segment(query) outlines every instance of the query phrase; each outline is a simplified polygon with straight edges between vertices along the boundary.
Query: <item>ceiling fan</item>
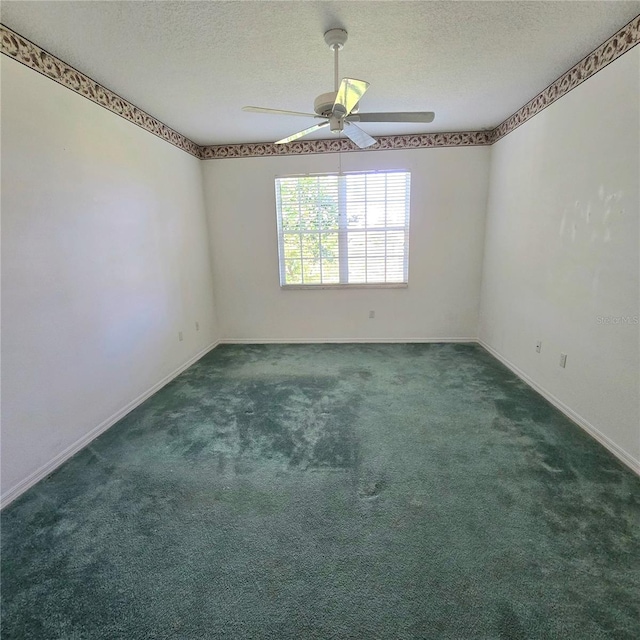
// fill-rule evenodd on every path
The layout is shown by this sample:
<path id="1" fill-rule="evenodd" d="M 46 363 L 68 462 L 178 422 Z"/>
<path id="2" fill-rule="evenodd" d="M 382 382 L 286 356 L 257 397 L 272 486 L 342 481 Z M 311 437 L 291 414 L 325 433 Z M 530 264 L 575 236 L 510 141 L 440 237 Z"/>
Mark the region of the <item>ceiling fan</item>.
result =
<path id="1" fill-rule="evenodd" d="M 359 113 L 359 102 L 369 86 L 369 82 L 351 78 L 344 78 L 339 83 L 338 64 L 338 55 L 347 40 L 348 34 L 344 29 L 331 29 L 324 34 L 324 41 L 334 53 L 334 91 L 320 95 L 314 100 L 314 114 L 300 112 L 249 106 L 243 107 L 242 111 L 294 116 L 299 116 L 324 119 L 321 123 L 312 126 L 275 142 L 275 144 L 289 143 L 328 126 L 333 133 L 344 132 L 346 136 L 360 148 L 366 148 L 376 143 L 376 140 L 355 124 L 357 122 L 376 122 L 431 123 L 436 115 L 432 112 L 395 112 Z"/>

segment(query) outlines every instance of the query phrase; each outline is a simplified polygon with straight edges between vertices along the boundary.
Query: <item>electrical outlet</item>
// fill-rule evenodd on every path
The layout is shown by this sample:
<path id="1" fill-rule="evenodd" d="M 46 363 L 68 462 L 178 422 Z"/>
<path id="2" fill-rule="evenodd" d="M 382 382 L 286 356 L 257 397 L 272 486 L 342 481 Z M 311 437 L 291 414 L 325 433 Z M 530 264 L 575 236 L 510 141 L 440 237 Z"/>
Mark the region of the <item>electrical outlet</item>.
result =
<path id="1" fill-rule="evenodd" d="M 567 355 L 563 353 L 561 353 L 560 356 L 560 363 L 559 361 L 560 367 L 565 368 L 566 366 Z"/>
<path id="2" fill-rule="evenodd" d="M 183 341 L 183 332 L 179 332 L 178 335 L 179 341 Z"/>
<path id="3" fill-rule="evenodd" d="M 369 319 L 374 319 L 375 317 L 375 310 L 370 310 L 369 313 Z"/>
<path id="4" fill-rule="evenodd" d="M 196 331 L 199 331 L 200 326 L 198 321 L 195 322 L 195 327 Z"/>
<path id="5" fill-rule="evenodd" d="M 536 344 L 536 352 L 539 353 L 541 352 L 541 345 L 542 345 L 541 341 L 538 341 Z"/>

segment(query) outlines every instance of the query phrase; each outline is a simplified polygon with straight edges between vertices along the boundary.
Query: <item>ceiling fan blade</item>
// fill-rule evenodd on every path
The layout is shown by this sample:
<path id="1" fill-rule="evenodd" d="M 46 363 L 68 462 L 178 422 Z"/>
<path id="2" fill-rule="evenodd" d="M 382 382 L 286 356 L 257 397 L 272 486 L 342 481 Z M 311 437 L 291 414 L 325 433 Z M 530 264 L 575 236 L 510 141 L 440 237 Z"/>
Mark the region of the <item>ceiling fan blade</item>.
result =
<path id="1" fill-rule="evenodd" d="M 348 116 L 348 121 L 363 122 L 404 122 L 429 123 L 433 121 L 435 117 L 435 112 L 383 112 L 379 113 L 359 113 Z"/>
<path id="2" fill-rule="evenodd" d="M 258 107 L 254 106 L 246 106 L 241 109 L 246 112 L 250 112 L 263 113 L 275 115 L 282 115 L 297 116 L 310 117 L 315 118 L 320 117 L 315 114 L 284 110 L 275 109 Z"/>
<path id="3" fill-rule="evenodd" d="M 339 87 L 333 107 L 333 112 L 334 116 L 341 118 L 350 114 L 353 109 L 362 97 L 369 87 L 369 83 L 365 81 L 349 78 L 343 78 Z"/>
<path id="4" fill-rule="evenodd" d="M 364 131 L 356 125 L 347 121 L 344 130 L 343 130 L 346 136 L 360 148 L 363 149 L 377 143 L 377 140 L 370 136 Z"/>
<path id="5" fill-rule="evenodd" d="M 318 130 L 328 125 L 330 121 L 325 121 L 325 122 L 315 125 L 292 135 L 280 140 L 275 142 L 274 144 L 285 144 L 296 140 L 300 138 Z"/>

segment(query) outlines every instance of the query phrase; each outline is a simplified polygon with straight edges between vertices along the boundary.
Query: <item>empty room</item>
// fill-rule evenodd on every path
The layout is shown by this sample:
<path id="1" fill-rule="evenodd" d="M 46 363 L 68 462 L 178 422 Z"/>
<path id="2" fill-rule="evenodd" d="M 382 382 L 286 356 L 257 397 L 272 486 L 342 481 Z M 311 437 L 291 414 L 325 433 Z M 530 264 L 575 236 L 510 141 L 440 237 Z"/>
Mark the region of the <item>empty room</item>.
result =
<path id="1" fill-rule="evenodd" d="M 1 0 L 1 41 L 1 638 L 8 639 L 344 640 L 637 639 L 640 635 L 640 46 L 640 1 L 33 1 Z"/>

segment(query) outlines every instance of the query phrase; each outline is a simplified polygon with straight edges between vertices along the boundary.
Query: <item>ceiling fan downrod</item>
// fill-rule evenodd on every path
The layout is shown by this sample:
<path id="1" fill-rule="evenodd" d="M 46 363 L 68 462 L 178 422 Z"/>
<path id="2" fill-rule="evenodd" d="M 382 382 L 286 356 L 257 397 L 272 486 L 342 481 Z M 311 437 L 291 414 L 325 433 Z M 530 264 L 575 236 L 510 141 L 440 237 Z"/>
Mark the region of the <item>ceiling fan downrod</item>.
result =
<path id="1" fill-rule="evenodd" d="M 334 53 L 334 94 L 329 96 L 332 104 L 335 100 L 335 97 L 340 87 L 339 64 L 339 52 L 344 46 L 348 37 L 348 33 L 342 29 L 336 28 L 328 31 L 324 34 L 324 38 L 325 42 Z M 329 128 L 332 133 L 337 134 L 341 133 L 344 128 L 344 123 L 340 115 L 333 112 L 327 113 L 329 120 Z"/>
<path id="2" fill-rule="evenodd" d="M 344 46 L 348 38 L 348 34 L 344 29 L 335 28 L 327 31 L 324 35 L 325 42 L 334 53 L 334 91 L 337 92 L 340 85 L 340 81 L 338 69 L 339 69 L 339 52 Z"/>

